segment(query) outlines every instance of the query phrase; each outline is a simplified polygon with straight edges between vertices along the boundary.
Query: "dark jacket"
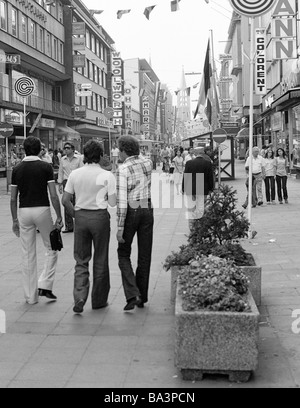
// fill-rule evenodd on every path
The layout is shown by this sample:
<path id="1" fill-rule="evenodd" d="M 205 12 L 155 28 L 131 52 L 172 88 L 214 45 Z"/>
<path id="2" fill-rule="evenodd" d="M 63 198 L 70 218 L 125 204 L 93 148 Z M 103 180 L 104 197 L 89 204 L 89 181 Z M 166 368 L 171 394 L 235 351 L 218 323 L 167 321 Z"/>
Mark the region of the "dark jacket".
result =
<path id="1" fill-rule="evenodd" d="M 200 156 L 195 159 L 186 163 L 185 171 L 183 180 L 182 189 L 185 194 L 189 196 L 205 195 L 206 196 L 212 191 L 214 190 L 214 175 L 212 163 L 204 157 Z"/>

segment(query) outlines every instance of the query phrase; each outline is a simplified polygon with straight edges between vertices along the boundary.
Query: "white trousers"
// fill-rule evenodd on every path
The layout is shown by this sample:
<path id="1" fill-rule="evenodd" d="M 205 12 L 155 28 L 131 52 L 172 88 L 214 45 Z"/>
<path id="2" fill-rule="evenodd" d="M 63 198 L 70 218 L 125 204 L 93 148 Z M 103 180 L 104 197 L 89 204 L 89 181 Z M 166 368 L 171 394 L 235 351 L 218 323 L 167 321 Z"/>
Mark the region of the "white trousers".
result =
<path id="1" fill-rule="evenodd" d="M 189 223 L 189 227 L 191 231 L 195 223 L 195 221 L 202 218 L 205 210 L 205 206 L 206 196 L 201 195 L 195 196 L 189 196 L 185 195 L 186 217 Z"/>
<path id="2" fill-rule="evenodd" d="M 30 304 L 34 304 L 38 302 L 38 289 L 51 290 L 52 292 L 58 256 L 57 251 L 52 251 L 49 234 L 54 228 L 53 221 L 51 215 L 50 207 L 35 207 L 31 208 L 19 208 L 20 235 L 23 255 L 23 283 L 26 302 Z M 36 243 L 36 232 L 37 228 L 40 231 L 46 251 L 46 258 L 43 271 L 39 279 L 38 278 L 37 264 Z"/>

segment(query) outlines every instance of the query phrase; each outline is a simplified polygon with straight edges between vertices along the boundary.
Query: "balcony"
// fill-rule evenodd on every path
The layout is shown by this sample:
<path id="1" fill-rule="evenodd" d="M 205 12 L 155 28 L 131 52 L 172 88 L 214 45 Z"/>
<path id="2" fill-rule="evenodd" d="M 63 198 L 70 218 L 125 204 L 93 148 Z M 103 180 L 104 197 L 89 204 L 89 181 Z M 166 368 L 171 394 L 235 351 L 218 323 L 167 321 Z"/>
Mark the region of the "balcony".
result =
<path id="1" fill-rule="evenodd" d="M 32 95 L 26 99 L 26 110 L 30 112 L 39 113 L 50 116 L 69 120 L 73 118 L 72 113 L 72 107 L 63 103 L 39 97 L 40 96 Z M 23 111 L 23 104 L 24 106 L 23 98 L 17 94 L 14 89 L 0 86 L 0 108 L 21 111 Z"/>

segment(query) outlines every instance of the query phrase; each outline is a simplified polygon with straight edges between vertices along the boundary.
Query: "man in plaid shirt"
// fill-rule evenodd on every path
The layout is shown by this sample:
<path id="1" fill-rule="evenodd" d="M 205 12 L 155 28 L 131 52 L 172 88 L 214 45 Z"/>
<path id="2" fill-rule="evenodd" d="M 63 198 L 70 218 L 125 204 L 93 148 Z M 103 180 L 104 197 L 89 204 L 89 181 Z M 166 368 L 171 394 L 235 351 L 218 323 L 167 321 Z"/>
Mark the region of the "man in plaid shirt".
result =
<path id="1" fill-rule="evenodd" d="M 139 156 L 140 148 L 137 139 L 131 136 L 124 136 L 119 139 L 120 160 L 123 164 L 118 167 L 117 174 L 117 206 L 118 228 L 117 238 L 119 243 L 118 251 L 119 265 L 122 274 L 122 278 L 127 304 L 124 309 L 126 311 L 133 310 L 136 306 L 143 308 L 144 304 L 148 302 L 148 293 L 153 241 L 153 237 L 154 215 L 151 200 L 151 176 L 153 168 L 152 161 Z M 138 263 L 136 274 L 134 274 L 131 261 L 132 242 L 136 233 L 138 241 Z"/>

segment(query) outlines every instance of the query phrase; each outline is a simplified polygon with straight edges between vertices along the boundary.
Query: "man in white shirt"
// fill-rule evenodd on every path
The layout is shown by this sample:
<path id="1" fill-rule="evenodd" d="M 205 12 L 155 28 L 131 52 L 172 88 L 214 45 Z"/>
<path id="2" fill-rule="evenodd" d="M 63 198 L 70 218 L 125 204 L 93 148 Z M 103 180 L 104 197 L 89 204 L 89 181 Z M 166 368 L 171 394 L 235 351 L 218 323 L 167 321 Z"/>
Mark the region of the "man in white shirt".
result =
<path id="1" fill-rule="evenodd" d="M 263 204 L 263 192 L 262 190 L 263 180 L 265 176 L 264 164 L 264 160 L 262 156 L 259 155 L 259 151 L 260 152 L 258 147 L 254 147 L 253 149 L 252 166 L 252 173 L 256 181 L 257 197 L 258 202 L 258 206 L 262 206 Z M 246 162 L 245 167 L 247 174 L 249 174 L 250 162 L 250 158 L 249 156 Z"/>
<path id="2" fill-rule="evenodd" d="M 189 148 L 188 153 L 185 157 L 184 160 L 184 164 L 185 164 L 190 161 L 194 160 L 196 157 L 194 153 L 194 149 L 193 148 Z"/>
<path id="3" fill-rule="evenodd" d="M 71 173 L 75 170 L 82 167 L 83 163 L 82 156 L 75 153 L 75 146 L 70 142 L 66 142 L 64 146 L 64 150 L 66 155 L 61 158 L 58 174 L 58 178 L 59 190 L 60 194 L 62 194 L 66 185 L 68 179 Z M 73 220 L 66 210 L 64 216 L 65 220 L 65 229 L 62 233 L 71 233 L 74 229 Z M 73 198 L 73 203 L 75 203 L 75 195 Z"/>
<path id="4" fill-rule="evenodd" d="M 75 219 L 74 256 L 76 263 L 75 270 L 74 297 L 75 305 L 73 311 L 78 314 L 82 313 L 88 298 L 90 284 L 89 277 L 89 263 L 92 257 L 92 245 L 94 245 L 93 274 L 92 308 L 96 310 L 104 308 L 108 306 L 107 302 L 110 289 L 109 262 L 110 218 L 107 205 L 116 206 L 116 181 L 113 174 L 101 168 L 100 161 L 103 156 L 103 147 L 97 140 L 90 140 L 84 147 L 85 166 L 72 172 L 66 185 L 62 201 L 64 206 Z M 72 198 L 75 193 L 76 197 L 76 202 L 75 207 L 72 203 Z"/>
<path id="5" fill-rule="evenodd" d="M 118 166 L 119 154 L 119 150 L 115 143 L 113 148 L 111 152 L 113 165 L 113 172 L 115 172 Z"/>

